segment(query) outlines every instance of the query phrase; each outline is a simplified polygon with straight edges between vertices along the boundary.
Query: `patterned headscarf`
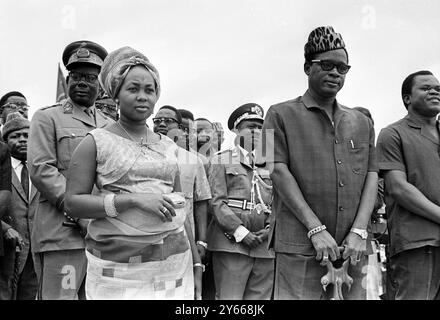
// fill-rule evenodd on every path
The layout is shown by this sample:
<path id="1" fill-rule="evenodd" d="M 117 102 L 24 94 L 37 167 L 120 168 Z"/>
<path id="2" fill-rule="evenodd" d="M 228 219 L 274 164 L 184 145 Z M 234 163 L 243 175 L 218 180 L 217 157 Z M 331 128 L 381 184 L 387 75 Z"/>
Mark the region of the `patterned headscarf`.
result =
<path id="1" fill-rule="evenodd" d="M 133 66 L 140 65 L 144 66 L 151 74 L 156 84 L 156 94 L 158 99 L 160 95 L 160 79 L 158 71 L 148 59 L 147 57 L 138 51 L 130 47 L 126 46 L 109 53 L 103 62 L 99 76 L 99 81 L 102 87 L 105 91 L 112 99 L 116 98 L 125 79 L 128 73 Z"/>
<path id="2" fill-rule="evenodd" d="M 324 52 L 339 49 L 345 49 L 345 44 L 342 38 L 341 34 L 335 32 L 332 26 L 324 26 L 323 27 L 319 27 L 313 30 L 308 37 L 308 41 L 305 45 L 304 49 L 305 53 L 304 54 L 306 58 L 311 54 L 315 54 Z"/>

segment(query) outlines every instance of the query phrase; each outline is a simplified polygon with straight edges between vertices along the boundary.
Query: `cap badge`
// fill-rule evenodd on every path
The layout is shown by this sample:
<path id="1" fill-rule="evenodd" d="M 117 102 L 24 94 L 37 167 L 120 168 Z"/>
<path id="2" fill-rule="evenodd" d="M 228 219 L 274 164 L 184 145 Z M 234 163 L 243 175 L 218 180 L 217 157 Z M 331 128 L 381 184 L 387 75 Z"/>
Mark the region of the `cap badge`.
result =
<path id="1" fill-rule="evenodd" d="M 90 54 L 89 50 L 88 50 L 84 48 L 80 48 L 79 50 L 78 48 L 77 54 L 78 58 L 87 58 L 91 55 Z"/>
<path id="2" fill-rule="evenodd" d="M 263 113 L 261 109 L 260 108 L 256 106 L 252 106 L 251 108 L 251 112 L 255 113 L 261 117 L 263 117 Z"/>

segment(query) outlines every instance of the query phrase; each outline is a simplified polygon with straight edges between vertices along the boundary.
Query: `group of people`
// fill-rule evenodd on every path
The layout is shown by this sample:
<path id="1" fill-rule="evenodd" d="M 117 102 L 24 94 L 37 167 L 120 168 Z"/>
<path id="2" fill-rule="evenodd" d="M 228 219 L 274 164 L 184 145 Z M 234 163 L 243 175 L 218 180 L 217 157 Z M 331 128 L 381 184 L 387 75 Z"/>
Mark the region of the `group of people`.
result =
<path id="1" fill-rule="evenodd" d="M 166 105 L 154 111 L 161 92 L 160 73 L 143 53 L 130 47 L 123 47 L 109 53 L 99 44 L 89 41 L 75 41 L 65 48 L 62 58 L 67 71 L 68 98 L 54 105 L 38 109 L 29 122 L 26 97 L 18 92 L 9 92 L 0 100 L 1 135 L 4 142 L 0 143 L 0 209 L 3 235 L 0 239 L 0 299 L 232 299 L 236 300 L 327 299 L 367 299 L 367 275 L 376 252 L 371 241 L 371 217 L 385 203 L 389 234 L 386 291 L 386 299 L 440 299 L 440 189 L 439 144 L 440 83 L 430 71 L 414 72 L 403 81 L 401 98 L 408 113 L 406 117 L 381 130 L 376 144 L 373 118 L 367 109 L 343 107 L 336 99 L 350 68 L 348 54 L 341 35 L 327 26 L 315 28 L 310 34 L 304 48 L 304 72 L 309 80 L 306 92 L 297 98 L 271 106 L 265 117 L 263 107 L 253 102 L 235 108 L 228 120 L 228 128 L 236 134 L 233 147 L 221 151 L 222 128 L 204 118 L 195 119 L 191 111 Z M 153 115 L 151 128 L 146 123 Z"/>

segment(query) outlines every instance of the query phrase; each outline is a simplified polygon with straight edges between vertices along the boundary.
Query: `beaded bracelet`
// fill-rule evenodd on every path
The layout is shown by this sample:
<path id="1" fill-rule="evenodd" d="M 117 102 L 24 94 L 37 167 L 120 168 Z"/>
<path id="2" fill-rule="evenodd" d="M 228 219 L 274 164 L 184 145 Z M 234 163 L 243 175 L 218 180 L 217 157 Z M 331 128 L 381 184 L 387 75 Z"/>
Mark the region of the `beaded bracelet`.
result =
<path id="1" fill-rule="evenodd" d="M 115 194 L 111 193 L 112 194 L 107 194 L 104 198 L 104 209 L 107 216 L 110 217 L 114 218 L 115 217 L 119 214 L 118 213 L 115 206 Z"/>
<path id="2" fill-rule="evenodd" d="M 323 231 L 326 230 L 326 226 L 325 225 L 321 225 L 321 226 L 316 227 L 312 229 L 307 233 L 307 237 L 310 239 L 313 235 Z"/>

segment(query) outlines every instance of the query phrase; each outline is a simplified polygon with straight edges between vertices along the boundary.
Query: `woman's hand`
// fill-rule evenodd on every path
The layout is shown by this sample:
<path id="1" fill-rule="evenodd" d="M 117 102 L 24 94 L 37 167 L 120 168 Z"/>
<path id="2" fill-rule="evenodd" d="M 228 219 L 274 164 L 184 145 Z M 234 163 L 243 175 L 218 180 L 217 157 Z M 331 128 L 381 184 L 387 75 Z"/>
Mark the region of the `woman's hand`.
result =
<path id="1" fill-rule="evenodd" d="M 175 210 L 170 200 L 164 197 L 160 194 L 148 193 L 146 194 L 133 194 L 135 206 L 141 210 L 148 213 L 157 215 L 161 218 L 163 222 L 172 221 L 172 217 L 176 216 Z"/>
<path id="2" fill-rule="evenodd" d="M 202 300 L 202 279 L 203 271 L 201 267 L 194 267 L 194 296 L 195 294 L 194 299 L 197 300 Z"/>

